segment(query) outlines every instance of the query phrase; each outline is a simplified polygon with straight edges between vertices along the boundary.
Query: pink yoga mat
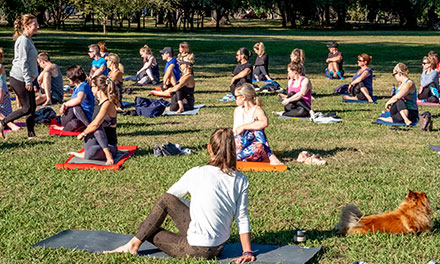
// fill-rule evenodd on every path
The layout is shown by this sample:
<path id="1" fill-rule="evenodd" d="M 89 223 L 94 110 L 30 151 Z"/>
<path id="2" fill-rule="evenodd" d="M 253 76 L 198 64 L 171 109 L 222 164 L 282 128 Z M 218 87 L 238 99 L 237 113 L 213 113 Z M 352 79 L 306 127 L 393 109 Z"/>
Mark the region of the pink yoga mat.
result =
<path id="1" fill-rule="evenodd" d="M 438 103 L 424 102 L 417 102 L 418 105 L 434 105 L 439 106 L 440 104 Z"/>
<path id="2" fill-rule="evenodd" d="M 26 123 L 22 122 L 16 122 L 18 123 L 13 123 L 16 125 L 20 127 L 22 127 L 26 126 Z M 12 130 L 8 128 L 4 130 L 5 134 L 7 132 L 13 131 Z"/>

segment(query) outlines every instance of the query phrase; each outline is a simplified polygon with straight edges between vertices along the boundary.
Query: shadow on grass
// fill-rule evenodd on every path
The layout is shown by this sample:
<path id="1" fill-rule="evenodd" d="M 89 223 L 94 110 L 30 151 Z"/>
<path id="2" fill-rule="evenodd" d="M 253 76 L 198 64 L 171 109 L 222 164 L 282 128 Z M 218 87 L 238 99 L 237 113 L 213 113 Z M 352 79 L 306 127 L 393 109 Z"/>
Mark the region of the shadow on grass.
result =
<path id="1" fill-rule="evenodd" d="M 319 156 L 323 157 L 327 157 L 334 156 L 337 152 L 344 151 L 358 151 L 358 149 L 354 148 L 342 148 L 339 147 L 328 150 L 316 149 L 307 149 L 309 148 L 293 150 L 289 151 L 285 151 L 279 154 L 277 154 L 280 158 L 289 159 L 296 159 L 301 151 L 306 151 L 312 154 L 316 154 Z"/>
<path id="2" fill-rule="evenodd" d="M 168 135 L 173 135 L 187 133 L 196 133 L 202 131 L 199 129 L 193 129 L 191 130 L 180 130 L 160 131 L 137 131 L 125 133 L 120 133 L 117 135 L 122 136 L 149 136 Z"/>
<path id="3" fill-rule="evenodd" d="M 9 148 L 27 147 L 31 147 L 37 145 L 45 144 L 50 145 L 54 144 L 54 142 L 45 140 L 25 140 L 27 141 L 16 142 L 10 143 L 12 142 L 0 142 L 0 149 Z"/>
<path id="4" fill-rule="evenodd" d="M 142 123 L 124 122 L 118 123 L 118 127 L 122 128 L 125 127 L 129 127 L 127 128 L 134 127 L 147 127 L 159 125 L 175 125 L 180 124 L 183 122 L 169 121 L 168 122 L 152 123 Z"/>

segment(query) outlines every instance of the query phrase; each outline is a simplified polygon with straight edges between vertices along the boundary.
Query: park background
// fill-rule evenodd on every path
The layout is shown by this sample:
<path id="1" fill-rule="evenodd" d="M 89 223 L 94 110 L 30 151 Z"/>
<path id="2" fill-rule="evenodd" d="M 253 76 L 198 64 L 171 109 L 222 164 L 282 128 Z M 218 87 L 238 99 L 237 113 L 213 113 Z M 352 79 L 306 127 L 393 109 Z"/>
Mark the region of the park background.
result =
<path id="1" fill-rule="evenodd" d="M 110 52 L 118 53 L 125 68 L 125 76 L 133 75 L 142 64 L 138 49 L 147 43 L 159 60 L 159 49 L 169 45 L 176 50 L 180 41 L 188 41 L 196 57 L 196 104 L 202 103 L 208 105 L 195 116 L 160 117 L 152 119 L 118 115 L 118 138 L 121 145 L 139 145 L 137 153 L 125 163 L 120 171 L 102 171 L 56 170 L 54 165 L 67 159 L 69 151 L 80 150 L 82 143 L 74 138 L 49 136 L 45 125 L 36 126 L 37 139 L 26 141 L 25 130 L 7 134 L 8 140 L 0 142 L 0 263 L 144 263 L 152 260 L 124 254 L 105 255 L 66 250 L 33 249 L 30 245 L 66 229 L 104 230 L 134 234 L 137 225 L 148 213 L 158 197 L 192 167 L 206 164 L 208 157 L 205 147 L 211 134 L 216 127 L 231 127 L 235 102 L 218 102 L 226 93 L 235 63 L 235 51 L 242 46 L 251 49 L 254 43 L 263 41 L 270 58 L 269 72 L 285 89 L 287 85 L 287 66 L 291 49 L 299 48 L 305 49 L 307 74 L 317 95 L 313 105 L 314 111 L 338 113 L 344 123 L 326 125 L 294 120 L 278 120 L 273 112 L 283 110 L 275 96 L 263 96 L 264 109 L 271 120 L 266 132 L 271 145 L 290 168 L 284 173 L 246 172 L 250 182 L 249 207 L 253 243 L 292 244 L 295 228 L 306 229 L 308 239 L 304 246 L 322 245 L 323 249 L 313 263 L 351 263 L 359 259 L 370 263 L 426 263 L 432 259 L 440 260 L 439 207 L 439 155 L 428 149 L 429 144 L 440 144 L 438 129 L 440 110 L 439 106 L 420 106 L 420 112 L 431 111 L 434 122 L 434 132 L 421 132 L 416 128 L 393 129 L 371 124 L 380 114 L 391 93 L 391 85 L 397 83 L 391 74 L 395 63 L 402 62 L 409 66 L 411 78 L 419 84 L 422 58 L 431 50 L 439 50 L 439 33 L 431 30 L 426 15 L 432 5 L 427 5 L 417 16 L 416 30 L 403 30 L 408 24 L 397 13 L 393 24 L 382 19 L 370 22 L 365 11 L 361 20 L 345 20 L 344 30 L 338 30 L 338 17 L 333 6 L 328 6 L 331 14 L 328 26 L 325 19 L 303 24 L 303 14 L 298 10 L 293 30 L 289 19 L 284 29 L 281 15 L 266 20 L 241 18 L 247 13 L 227 8 L 229 21 L 217 28 L 207 13 L 199 27 L 181 23 L 157 24 L 157 17 L 147 12 L 145 27 L 126 19 L 111 28 L 109 20 L 105 35 L 99 11 L 92 15 L 97 20 L 84 23 L 87 14 L 79 8 L 57 28 L 55 20 L 49 20 L 34 38 L 37 50 L 48 52 L 64 73 L 68 66 L 78 64 L 90 70 L 87 45 L 105 40 Z M 340 209 L 347 204 L 354 203 L 366 214 L 379 213 L 396 208 L 405 197 L 409 189 L 427 193 L 433 209 L 434 228 L 430 234 L 414 235 L 375 234 L 366 236 L 337 236 L 333 229 L 338 220 Z M 357 69 L 357 55 L 365 52 L 373 57 L 374 93 L 379 99 L 377 104 L 347 104 L 332 93 L 335 87 L 348 81 Z M 325 44 L 337 40 L 345 59 L 346 81 L 326 81 L 323 72 L 328 51 Z M 195 155 L 157 158 L 152 155 L 153 145 L 169 142 L 197 150 Z M 4 65 L 9 73 L 13 56 L 12 29 L 5 20 L 0 31 L 0 46 L 4 49 L 6 58 Z M 328 162 L 327 166 L 313 167 L 295 163 L 294 159 L 303 150 L 319 154 Z M 131 82 L 125 82 L 124 87 L 134 89 L 134 95 L 125 95 L 125 100 L 134 100 L 134 96 L 146 96 L 154 87 L 133 87 Z M 230 242 L 238 242 L 238 234 L 234 223 Z M 181 262 L 177 260 L 153 260 L 159 263 Z M 167 220 L 166 227 L 176 231 L 171 221 Z M 355 9 L 347 3 L 347 15 Z M 162 71 L 165 62 L 158 60 Z M 191 263 L 206 261 L 186 260 Z M 425 1 L 407 1 L 412 4 Z"/>

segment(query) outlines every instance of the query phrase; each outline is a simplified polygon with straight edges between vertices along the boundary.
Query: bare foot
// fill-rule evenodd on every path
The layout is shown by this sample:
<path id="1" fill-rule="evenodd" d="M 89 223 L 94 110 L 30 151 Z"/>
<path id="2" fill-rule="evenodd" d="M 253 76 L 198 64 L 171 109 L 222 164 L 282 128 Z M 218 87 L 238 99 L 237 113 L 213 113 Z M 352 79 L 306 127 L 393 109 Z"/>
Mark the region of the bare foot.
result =
<path id="1" fill-rule="evenodd" d="M 20 130 L 20 127 L 11 122 L 6 125 L 13 131 L 17 131 Z"/>
<path id="2" fill-rule="evenodd" d="M 53 124 L 55 125 L 50 125 L 49 128 L 59 130 L 63 130 L 64 127 L 62 126 L 57 125 Z"/>
<path id="3" fill-rule="evenodd" d="M 138 250 L 140 246 L 142 243 L 142 241 L 141 241 L 135 237 L 133 237 L 129 242 L 113 250 L 109 251 L 104 251 L 103 253 L 107 254 L 108 253 L 128 253 L 136 255 L 138 254 Z"/>
<path id="4" fill-rule="evenodd" d="M 270 164 L 273 165 L 283 165 L 283 163 L 274 155 L 273 155 L 269 157 Z"/>
<path id="5" fill-rule="evenodd" d="M 70 152 L 67 154 L 71 155 L 75 156 L 75 157 L 84 159 L 85 157 L 85 152 L 80 153 L 76 152 Z"/>
<path id="6" fill-rule="evenodd" d="M 0 122 L 0 138 L 5 139 L 4 129 L 4 125 Z"/>

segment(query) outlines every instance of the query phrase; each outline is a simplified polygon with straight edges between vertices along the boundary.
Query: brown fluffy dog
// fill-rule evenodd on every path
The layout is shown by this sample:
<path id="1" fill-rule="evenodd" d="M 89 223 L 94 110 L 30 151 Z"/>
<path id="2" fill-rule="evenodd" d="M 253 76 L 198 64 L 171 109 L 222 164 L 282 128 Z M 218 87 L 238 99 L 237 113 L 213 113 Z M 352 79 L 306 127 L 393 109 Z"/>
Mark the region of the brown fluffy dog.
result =
<path id="1" fill-rule="evenodd" d="M 378 215 L 363 216 L 362 212 L 354 205 L 349 205 L 343 208 L 340 220 L 336 227 L 336 231 L 340 234 L 364 234 L 376 232 L 399 233 L 414 233 L 429 232 L 433 226 L 433 223 L 429 216 L 432 212 L 431 206 L 425 193 L 414 192 L 410 190 L 405 200 L 401 203 L 397 209 Z"/>

